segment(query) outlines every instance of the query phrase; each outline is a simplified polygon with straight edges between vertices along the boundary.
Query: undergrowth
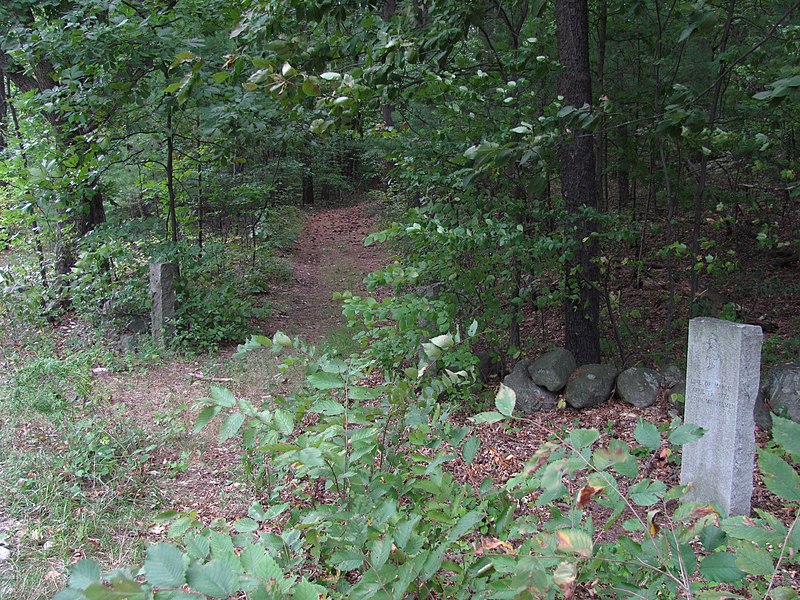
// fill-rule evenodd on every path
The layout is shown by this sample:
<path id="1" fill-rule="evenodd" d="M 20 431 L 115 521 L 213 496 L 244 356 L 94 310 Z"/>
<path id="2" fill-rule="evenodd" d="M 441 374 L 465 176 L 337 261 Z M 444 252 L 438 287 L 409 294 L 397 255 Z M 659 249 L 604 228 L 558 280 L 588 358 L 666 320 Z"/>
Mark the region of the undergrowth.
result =
<path id="1" fill-rule="evenodd" d="M 516 420 L 514 392 L 503 386 L 495 399 L 495 410 L 476 415 L 472 426 L 456 426 L 442 397 L 473 377 L 468 371 L 437 370 L 430 363 L 410 368 L 374 388 L 361 384 L 375 366 L 371 360 L 314 356 L 306 347 L 278 332 L 272 339 L 254 337 L 239 350 L 281 353 L 294 346 L 284 361 L 285 369 L 305 368 L 306 385 L 300 390 L 258 405 L 215 387 L 198 415 L 196 431 L 218 419 L 220 442 L 239 439 L 245 459 L 260 471 L 261 494 L 243 519 L 204 525 L 194 512 L 162 514 L 171 540 L 148 547 L 143 563 L 103 574 L 95 560 L 82 560 L 71 566 L 69 586 L 55 597 L 59 600 L 226 597 L 269 598 L 533 598 L 612 597 L 649 598 L 798 598 L 782 575 L 797 567 L 800 533 L 796 519 L 788 525 L 763 509 L 752 517 L 725 517 L 714 504 L 683 501 L 687 490 L 643 475 L 641 463 L 665 445 L 676 448 L 703 435 L 699 427 L 675 422 L 665 436 L 654 426 L 641 420 L 635 432 L 638 448 L 595 429 L 571 429 L 541 446 L 520 471 L 503 484 L 487 479 L 477 487 L 457 480 L 449 468 L 455 459 L 471 465 L 482 448 L 474 429 L 485 423 Z M 773 447 L 759 451 L 759 464 L 766 486 L 800 516 L 800 479 L 795 468 L 800 456 L 800 424 L 776 417 Z M 425 353 L 435 364 L 462 341 L 457 335 L 432 338 Z M 606 528 L 619 519 L 625 532 L 612 541 L 603 541 Z M 527 503 L 549 509 L 549 519 L 519 509 Z M 592 506 L 599 505 L 611 516 L 602 524 L 593 520 Z"/>

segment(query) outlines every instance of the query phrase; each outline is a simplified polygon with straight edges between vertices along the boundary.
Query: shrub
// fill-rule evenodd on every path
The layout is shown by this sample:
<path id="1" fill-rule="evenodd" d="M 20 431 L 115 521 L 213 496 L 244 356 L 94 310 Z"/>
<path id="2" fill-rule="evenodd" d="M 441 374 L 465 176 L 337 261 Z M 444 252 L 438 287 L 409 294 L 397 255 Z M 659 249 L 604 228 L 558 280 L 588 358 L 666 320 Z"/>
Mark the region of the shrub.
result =
<path id="1" fill-rule="evenodd" d="M 279 333 L 272 339 L 253 338 L 241 351 L 266 348 L 279 353 L 294 345 L 286 363 L 306 365 L 306 388 L 274 406 L 256 405 L 215 387 L 199 415 L 196 430 L 221 415 L 220 441 L 240 435 L 243 449 L 261 464 L 272 482 L 262 503 L 253 503 L 246 516 L 229 525 L 219 522 L 205 528 L 193 513 L 162 515 L 174 520 L 169 533 L 174 542 L 151 545 L 142 569 L 122 570 L 103 577 L 96 563 L 84 559 L 71 568 L 70 588 L 57 595 L 58 600 L 116 597 L 191 597 L 180 588 L 222 599 L 242 591 L 250 597 L 361 598 L 445 597 L 449 598 L 662 597 L 720 597 L 719 583 L 736 586 L 741 595 L 726 591 L 725 597 L 797 597 L 779 578 L 784 569 L 797 564 L 800 536 L 796 519 L 789 527 L 763 510 L 756 518 L 722 517 L 713 505 L 679 502 L 687 488 L 669 488 L 661 481 L 640 475 L 637 454 L 648 456 L 665 443 L 678 446 L 702 435 L 697 427 L 674 423 L 666 441 L 654 426 L 641 421 L 635 433 L 641 450 L 616 439 L 603 440 L 596 429 L 574 429 L 542 446 L 519 473 L 501 485 L 486 479 L 478 488 L 457 481 L 447 465 L 457 459 L 471 465 L 482 445 L 470 426 L 454 425 L 448 407 L 437 400 L 442 391 L 460 383 L 468 374 L 447 372 L 421 380 L 409 372 L 375 388 L 359 385 L 366 373 L 355 362 L 304 354 L 302 346 Z M 800 425 L 777 418 L 774 450 L 762 450 L 758 459 L 767 487 L 797 510 L 800 506 L 800 478 L 791 463 L 800 459 Z M 503 386 L 495 399 L 495 410 L 476 415 L 475 424 L 514 420 L 514 392 Z M 599 503 L 612 522 L 624 517 L 625 533 L 612 542 L 599 541 L 603 529 L 587 508 Z M 516 510 L 527 501 L 550 509 L 549 521 Z"/>

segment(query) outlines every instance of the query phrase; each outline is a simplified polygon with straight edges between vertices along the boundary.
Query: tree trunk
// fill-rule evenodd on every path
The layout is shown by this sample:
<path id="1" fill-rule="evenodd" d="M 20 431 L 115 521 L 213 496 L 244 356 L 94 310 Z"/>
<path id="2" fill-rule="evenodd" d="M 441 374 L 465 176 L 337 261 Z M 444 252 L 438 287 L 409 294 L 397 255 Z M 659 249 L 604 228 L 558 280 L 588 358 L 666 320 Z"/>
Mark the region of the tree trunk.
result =
<path id="1" fill-rule="evenodd" d="M 566 346 L 574 355 L 578 364 L 596 363 L 600 360 L 598 268 L 599 244 L 593 233 L 598 229 L 590 212 L 597 209 L 597 193 L 593 136 L 588 130 L 576 129 L 568 133 L 558 148 L 562 192 L 568 214 L 567 230 L 573 245 L 565 270 L 566 284 L 568 297 L 564 305 Z M 559 94 L 564 97 L 565 104 L 580 108 L 592 104 L 592 95 L 588 37 L 589 32 L 587 0 L 556 0 L 556 29 L 559 62 L 564 66 L 558 84 Z"/>
<path id="2" fill-rule="evenodd" d="M 305 206 L 314 206 L 314 186 L 313 175 L 310 171 L 303 175 L 301 180 L 302 186 L 302 204 Z"/>
<path id="3" fill-rule="evenodd" d="M 170 233 L 170 239 L 173 243 L 177 243 L 178 239 L 178 225 L 176 211 L 176 196 L 174 182 L 174 142 L 173 119 L 173 109 L 171 103 L 168 108 L 166 125 L 167 133 L 167 146 L 166 169 L 168 196 L 168 226 Z"/>

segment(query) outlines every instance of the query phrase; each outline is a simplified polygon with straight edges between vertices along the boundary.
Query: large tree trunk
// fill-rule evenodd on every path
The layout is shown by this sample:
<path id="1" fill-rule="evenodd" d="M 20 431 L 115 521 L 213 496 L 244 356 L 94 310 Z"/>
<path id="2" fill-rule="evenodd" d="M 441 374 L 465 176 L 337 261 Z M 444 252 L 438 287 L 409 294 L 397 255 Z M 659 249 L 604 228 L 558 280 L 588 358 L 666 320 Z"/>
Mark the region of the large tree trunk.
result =
<path id="1" fill-rule="evenodd" d="M 583 209 L 597 210 L 597 193 L 593 136 L 589 131 L 574 128 L 558 147 L 562 193 L 569 216 L 567 225 L 574 247 L 565 269 L 568 297 L 565 303 L 565 323 L 566 347 L 574 354 L 578 365 L 600 361 L 598 268 L 599 245 L 592 233 L 596 231 L 596 223 Z M 579 108 L 592 103 L 591 79 L 588 38 L 589 33 L 587 0 L 556 0 L 556 21 L 559 62 L 564 66 L 557 85 L 565 103 Z"/>

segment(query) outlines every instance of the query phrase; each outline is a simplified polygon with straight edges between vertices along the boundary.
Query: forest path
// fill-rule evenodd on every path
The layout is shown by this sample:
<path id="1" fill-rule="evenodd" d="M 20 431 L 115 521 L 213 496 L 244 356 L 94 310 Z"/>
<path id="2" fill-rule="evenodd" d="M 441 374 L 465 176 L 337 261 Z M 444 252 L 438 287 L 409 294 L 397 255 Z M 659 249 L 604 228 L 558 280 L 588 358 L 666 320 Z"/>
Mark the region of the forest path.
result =
<path id="1" fill-rule="evenodd" d="M 293 385 L 293 376 L 277 376 L 280 358 L 269 352 L 252 352 L 239 359 L 231 359 L 234 348 L 227 347 L 214 354 L 198 356 L 192 360 L 178 359 L 131 372 L 104 372 L 96 374 L 96 384 L 110 403 L 110 408 L 124 406 L 124 414 L 140 426 L 153 431 L 163 431 L 167 437 L 149 456 L 150 485 L 162 508 L 183 511 L 192 510 L 205 522 L 217 517 L 236 518 L 244 516 L 248 505 L 255 499 L 247 477 L 241 471 L 241 451 L 235 439 L 220 443 L 217 436 L 219 422 L 194 435 L 189 433 L 195 422 L 198 406 L 210 395 L 212 386 L 228 388 L 235 396 L 258 404 L 269 401 L 271 393 L 286 394 Z M 334 292 L 349 289 L 355 291 L 363 288 L 362 278 L 386 263 L 387 256 L 383 248 L 365 247 L 363 238 L 378 227 L 375 207 L 361 203 L 347 206 L 317 209 L 309 212 L 302 232 L 290 255 L 293 276 L 291 282 L 272 286 L 268 298 L 274 312 L 253 332 L 271 336 L 278 330 L 313 344 L 321 344 L 332 332 L 345 330 L 340 303 L 331 299 Z M 165 526 L 157 524 L 141 534 L 151 541 L 159 539 Z"/>
<path id="2" fill-rule="evenodd" d="M 298 336 L 310 342 L 319 342 L 329 333 L 344 326 L 339 302 L 332 300 L 332 293 L 344 290 L 361 290 L 363 277 L 385 264 L 386 256 L 381 248 L 364 246 L 363 239 L 377 227 L 374 207 L 362 203 L 341 207 L 319 209 L 309 213 L 303 232 L 292 255 L 293 281 L 291 285 L 276 288 L 270 295 L 274 313 L 268 321 L 268 334 L 280 329 L 291 336 Z"/>

